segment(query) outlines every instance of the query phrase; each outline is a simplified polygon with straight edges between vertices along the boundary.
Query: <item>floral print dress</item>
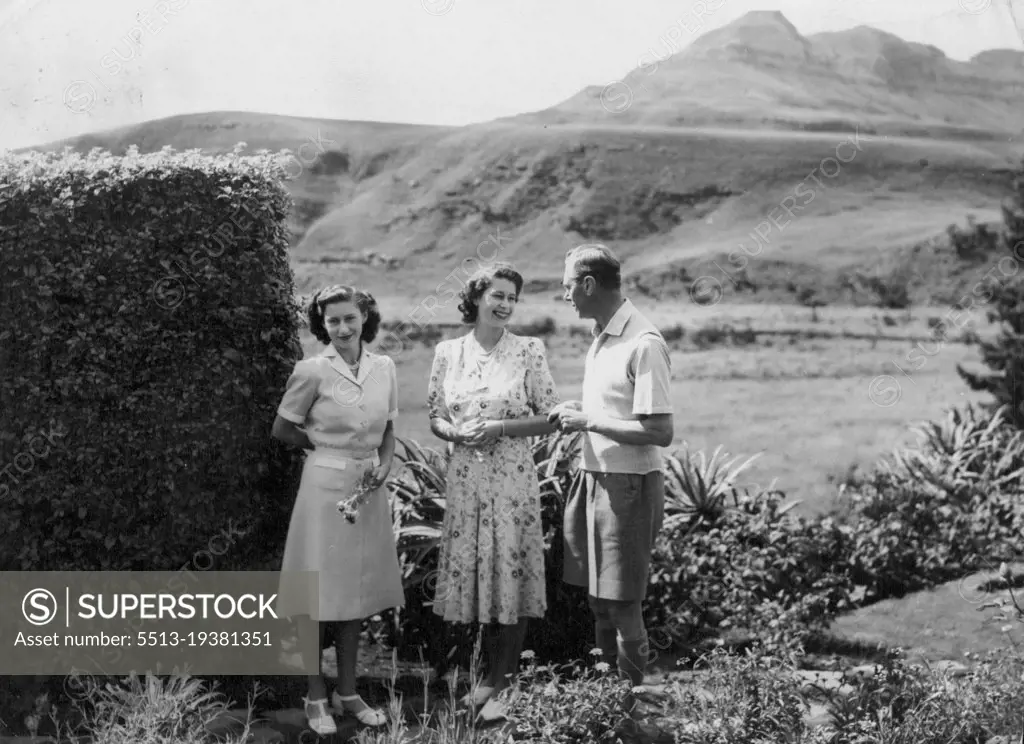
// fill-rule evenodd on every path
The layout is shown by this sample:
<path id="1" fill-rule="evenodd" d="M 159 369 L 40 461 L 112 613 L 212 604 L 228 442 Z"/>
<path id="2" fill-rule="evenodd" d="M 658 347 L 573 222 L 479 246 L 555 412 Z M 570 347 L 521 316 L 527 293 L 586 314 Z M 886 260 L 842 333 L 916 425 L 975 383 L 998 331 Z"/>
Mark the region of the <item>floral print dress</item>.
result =
<path id="1" fill-rule="evenodd" d="M 478 447 L 455 444 L 447 473 L 447 498 L 433 611 L 447 621 L 513 624 L 523 617 L 542 617 L 546 609 L 543 532 L 541 522 L 540 491 L 529 437 L 500 437 L 497 441 Z M 437 345 L 428 386 L 429 415 L 447 420 L 456 426 L 475 418 L 502 420 L 546 414 L 560 401 L 540 339 L 518 336 L 506 331 L 491 352 L 484 351 L 472 333 Z"/>

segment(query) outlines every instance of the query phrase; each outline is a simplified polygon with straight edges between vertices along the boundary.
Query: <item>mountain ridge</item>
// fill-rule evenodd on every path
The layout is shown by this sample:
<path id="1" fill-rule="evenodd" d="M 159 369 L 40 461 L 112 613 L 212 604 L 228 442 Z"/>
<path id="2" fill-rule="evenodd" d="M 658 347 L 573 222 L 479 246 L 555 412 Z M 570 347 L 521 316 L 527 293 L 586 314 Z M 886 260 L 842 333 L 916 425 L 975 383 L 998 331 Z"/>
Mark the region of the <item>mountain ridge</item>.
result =
<path id="1" fill-rule="evenodd" d="M 320 119 L 228 111 L 186 115 L 90 134 L 50 146 L 103 147 L 117 153 L 136 143 L 144 153 L 165 146 L 225 153 L 244 140 L 249 151 L 289 149 L 294 153 L 307 142 L 323 141 L 326 146 L 287 183 L 296 205 L 290 218 L 294 270 L 301 291 L 323 281 L 365 282 L 407 298 L 433 286 L 474 254 L 474 248 L 500 231 L 504 259 L 529 267 L 531 287 L 556 286 L 565 250 L 587 240 L 609 243 L 622 257 L 632 286 L 669 297 L 682 293 L 712 264 L 719 266 L 794 193 L 812 193 L 788 228 L 771 231 L 771 252 L 751 265 L 749 280 L 761 289 L 756 298 L 795 298 L 809 286 L 840 286 L 840 272 L 875 270 L 918 245 L 933 245 L 949 224 L 972 212 L 982 220 L 994 219 L 1023 154 L 1024 92 L 1018 70 L 1024 52 L 988 49 L 966 62 L 951 60 L 940 51 L 867 26 L 804 36 L 779 12 L 753 13 L 708 34 L 647 70 L 639 68 L 613 86 L 589 86 L 550 108 L 463 127 Z M 831 159 L 835 175 L 821 176 L 821 164 Z M 860 146 L 836 150 L 852 137 Z"/>
<path id="2" fill-rule="evenodd" d="M 866 25 L 804 36 L 778 11 L 753 11 L 731 23 L 707 32 L 673 55 L 632 68 L 621 80 L 600 88 L 592 85 L 549 109 L 513 118 L 524 123 L 586 121 L 595 117 L 629 124 L 670 125 L 724 122 L 760 126 L 800 128 L 816 122 L 841 121 L 847 129 L 866 128 L 896 134 L 933 127 L 936 134 L 988 133 L 991 138 L 1024 134 L 1024 81 L 1020 74 L 1024 53 L 1013 50 L 985 50 L 966 62 L 953 60 L 935 46 L 910 42 L 888 32 Z"/>

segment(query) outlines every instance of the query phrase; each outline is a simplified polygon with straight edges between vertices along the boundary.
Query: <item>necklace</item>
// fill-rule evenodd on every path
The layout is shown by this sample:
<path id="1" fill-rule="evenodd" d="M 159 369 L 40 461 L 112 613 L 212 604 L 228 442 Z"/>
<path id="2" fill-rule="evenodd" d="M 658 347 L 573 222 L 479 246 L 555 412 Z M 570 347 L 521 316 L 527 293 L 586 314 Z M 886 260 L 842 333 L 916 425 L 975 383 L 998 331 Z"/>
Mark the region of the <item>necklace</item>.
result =
<path id="1" fill-rule="evenodd" d="M 349 362 L 342 357 L 339 352 L 339 356 L 342 360 L 354 374 L 357 374 L 360 363 L 361 355 L 361 349 L 359 354 L 357 355 L 354 362 Z"/>
<path id="2" fill-rule="evenodd" d="M 504 330 L 497 342 L 489 349 L 484 349 L 478 340 L 474 337 L 474 341 L 477 348 L 474 361 L 475 363 L 473 370 L 476 374 L 482 374 L 484 368 L 493 358 L 505 335 Z"/>

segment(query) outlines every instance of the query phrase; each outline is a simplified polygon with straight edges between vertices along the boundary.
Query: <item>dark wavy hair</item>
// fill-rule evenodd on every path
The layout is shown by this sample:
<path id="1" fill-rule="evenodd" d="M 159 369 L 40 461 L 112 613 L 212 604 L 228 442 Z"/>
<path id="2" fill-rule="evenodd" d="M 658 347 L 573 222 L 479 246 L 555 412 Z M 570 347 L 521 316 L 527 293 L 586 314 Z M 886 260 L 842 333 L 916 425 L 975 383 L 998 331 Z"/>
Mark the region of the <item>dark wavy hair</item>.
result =
<path id="1" fill-rule="evenodd" d="M 353 302 L 365 316 L 360 339 L 364 343 L 372 342 L 376 337 L 381 321 L 381 317 L 376 301 L 370 293 L 347 285 L 331 285 L 316 292 L 310 299 L 306 308 L 309 329 L 320 342 L 328 346 L 331 342 L 324 323 L 324 310 L 327 305 L 336 302 Z"/>
<path id="2" fill-rule="evenodd" d="M 478 315 L 479 300 L 483 295 L 493 284 L 494 280 L 501 279 L 510 281 L 515 285 L 517 298 L 521 292 L 524 282 L 523 277 L 509 263 L 496 263 L 489 267 L 477 270 L 469 279 L 459 294 L 461 301 L 458 308 L 462 315 L 462 323 L 467 324 L 472 324 L 476 322 Z"/>

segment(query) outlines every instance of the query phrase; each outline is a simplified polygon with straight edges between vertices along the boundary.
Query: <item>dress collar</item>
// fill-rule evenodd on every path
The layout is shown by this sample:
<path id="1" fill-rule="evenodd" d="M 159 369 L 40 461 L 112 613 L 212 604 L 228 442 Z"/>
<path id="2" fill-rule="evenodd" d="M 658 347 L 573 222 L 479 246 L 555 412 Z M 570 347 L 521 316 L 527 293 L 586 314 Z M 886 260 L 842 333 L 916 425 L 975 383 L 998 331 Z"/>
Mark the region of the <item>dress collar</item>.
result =
<path id="1" fill-rule="evenodd" d="M 364 342 L 361 349 L 361 353 L 359 359 L 359 372 L 358 377 L 354 375 L 351 369 L 332 344 L 328 344 L 320 355 L 330 359 L 331 367 L 343 376 L 356 383 L 361 385 L 368 374 L 372 356 L 367 350 Z"/>

